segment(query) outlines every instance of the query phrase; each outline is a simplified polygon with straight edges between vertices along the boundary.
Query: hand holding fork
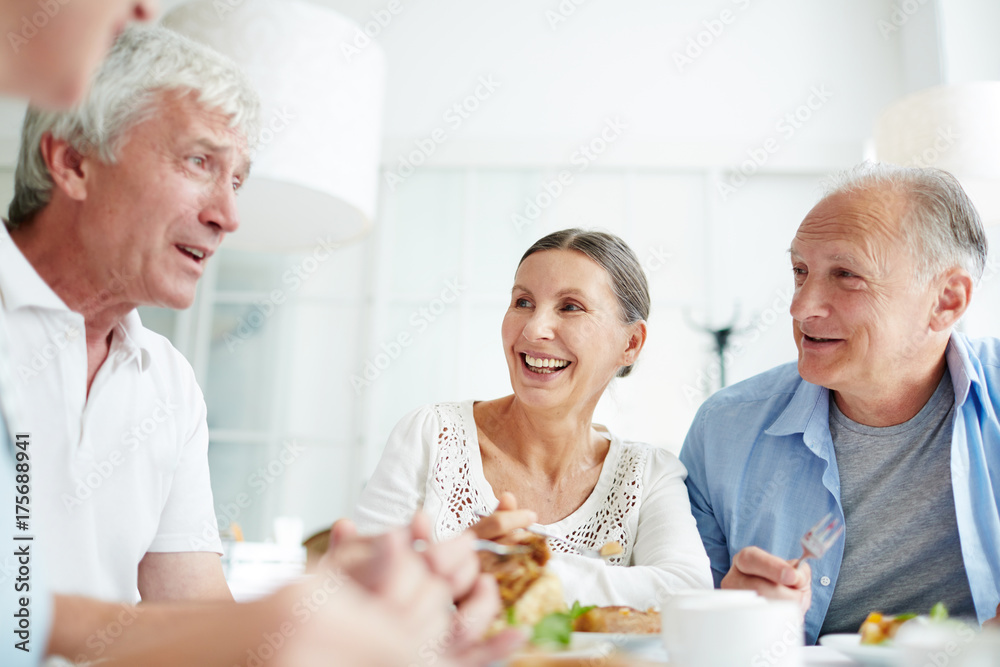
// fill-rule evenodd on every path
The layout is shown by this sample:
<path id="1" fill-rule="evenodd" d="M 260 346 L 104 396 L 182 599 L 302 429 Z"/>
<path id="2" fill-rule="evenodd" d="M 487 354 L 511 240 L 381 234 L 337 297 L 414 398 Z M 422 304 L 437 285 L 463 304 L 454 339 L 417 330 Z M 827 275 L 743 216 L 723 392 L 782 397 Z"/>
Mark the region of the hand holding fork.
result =
<path id="1" fill-rule="evenodd" d="M 807 558 L 820 559 L 833 546 L 844 531 L 844 524 L 840 518 L 828 513 L 806 532 L 801 540 L 803 551 L 802 556 L 795 560 L 791 561 L 792 566 L 796 568 Z"/>
<path id="2" fill-rule="evenodd" d="M 821 558 L 836 542 L 844 531 L 843 522 L 830 513 L 809 529 L 801 538 L 802 556 L 797 559 L 789 561 L 755 546 L 745 547 L 734 555 L 730 569 L 719 585 L 724 589 L 736 589 L 753 590 L 762 596 L 773 599 L 788 599 L 797 601 L 804 615 L 811 603 L 811 576 L 808 564 L 803 566 L 804 560 Z"/>

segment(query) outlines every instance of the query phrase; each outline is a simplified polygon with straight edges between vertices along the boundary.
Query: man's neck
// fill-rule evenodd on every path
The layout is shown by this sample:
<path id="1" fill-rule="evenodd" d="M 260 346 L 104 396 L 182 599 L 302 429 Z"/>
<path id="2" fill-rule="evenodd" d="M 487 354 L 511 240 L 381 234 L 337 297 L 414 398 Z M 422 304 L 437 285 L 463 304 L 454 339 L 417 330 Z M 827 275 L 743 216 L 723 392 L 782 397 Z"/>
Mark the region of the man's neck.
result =
<path id="1" fill-rule="evenodd" d="M 124 290 L 109 289 L 109 278 L 102 266 L 91 257 L 86 257 L 72 237 L 72 225 L 56 225 L 48 209 L 43 209 L 33 221 L 9 230 L 12 240 L 42 279 L 70 309 L 84 316 L 88 340 L 103 341 L 136 305 L 124 299 Z"/>
<path id="2" fill-rule="evenodd" d="M 121 299 L 121 294 L 100 285 L 107 285 L 107 277 L 95 275 L 99 267 L 79 252 L 79 246 L 67 235 L 45 227 L 52 221 L 45 219 L 43 210 L 37 219 L 23 226 L 10 230 L 11 239 L 42 279 L 71 310 L 84 316 L 88 363 L 87 391 L 88 395 L 94 378 L 108 356 L 114 329 L 136 305 Z"/>
<path id="3" fill-rule="evenodd" d="M 837 406 L 846 417 L 858 423 L 874 427 L 886 427 L 901 424 L 915 417 L 932 397 L 947 369 L 946 359 L 943 349 L 936 363 L 920 372 L 899 380 L 890 387 L 882 387 L 865 395 L 853 394 L 846 391 L 834 391 L 834 397 Z"/>

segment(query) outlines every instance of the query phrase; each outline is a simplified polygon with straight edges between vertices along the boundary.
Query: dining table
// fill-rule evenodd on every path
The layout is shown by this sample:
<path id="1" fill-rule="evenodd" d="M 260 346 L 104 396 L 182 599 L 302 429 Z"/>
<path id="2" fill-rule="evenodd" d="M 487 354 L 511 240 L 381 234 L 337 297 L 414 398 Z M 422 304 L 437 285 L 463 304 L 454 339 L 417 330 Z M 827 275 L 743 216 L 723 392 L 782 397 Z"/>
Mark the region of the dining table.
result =
<path id="1" fill-rule="evenodd" d="M 532 667 L 543 665 L 555 667 L 565 660 L 567 665 L 584 664 L 598 666 L 602 664 L 625 665 L 632 667 L 654 667 L 675 664 L 670 662 L 664 645 L 651 637 L 651 642 L 626 647 L 615 654 L 616 660 L 602 660 L 608 657 L 608 653 L 597 650 L 590 653 L 586 651 L 568 651 L 562 655 L 558 653 L 531 657 L 518 654 L 494 667 Z M 818 645 L 794 648 L 799 654 L 801 667 L 855 667 L 862 664 L 832 648 Z"/>
<path id="2" fill-rule="evenodd" d="M 832 648 L 821 646 L 807 646 L 795 649 L 800 653 L 802 667 L 849 667 L 862 665 Z M 637 666 L 670 665 L 666 651 L 661 645 L 644 650 L 630 651 L 626 660 L 627 664 Z"/>

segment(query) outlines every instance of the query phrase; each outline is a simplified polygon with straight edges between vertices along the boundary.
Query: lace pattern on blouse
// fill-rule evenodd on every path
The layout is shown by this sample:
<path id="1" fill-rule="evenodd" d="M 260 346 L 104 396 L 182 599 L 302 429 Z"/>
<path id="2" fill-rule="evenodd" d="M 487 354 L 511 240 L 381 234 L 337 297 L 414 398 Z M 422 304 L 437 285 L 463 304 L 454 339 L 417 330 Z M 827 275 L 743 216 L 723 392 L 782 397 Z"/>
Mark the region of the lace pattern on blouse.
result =
<path id="1" fill-rule="evenodd" d="M 479 490 L 472 486 L 470 472 L 471 459 L 469 454 L 467 434 L 458 403 L 434 404 L 434 409 L 441 424 L 441 429 L 437 436 L 438 453 L 434 468 L 434 486 L 443 501 L 444 510 L 439 514 L 437 532 L 441 539 L 457 535 L 479 521 L 478 513 L 492 510 Z"/>
<path id="2" fill-rule="evenodd" d="M 597 549 L 609 542 L 618 542 L 623 548 L 622 554 L 607 561 L 613 565 L 626 565 L 630 563 L 634 537 L 628 529 L 630 516 L 638 511 L 642 490 L 642 479 L 649 453 L 648 446 L 634 443 L 623 443 L 611 483 L 603 503 L 593 515 L 587 517 L 567 534 L 559 535 L 564 539 L 548 541 L 553 552 L 572 553 L 579 549 Z M 438 534 L 443 538 L 458 534 L 479 520 L 477 513 L 492 511 L 481 491 L 474 487 L 470 479 L 471 460 L 469 440 L 460 404 L 448 403 L 433 406 L 442 426 L 438 436 L 438 456 L 434 466 L 434 485 L 442 500 L 445 508 L 438 518 Z"/>

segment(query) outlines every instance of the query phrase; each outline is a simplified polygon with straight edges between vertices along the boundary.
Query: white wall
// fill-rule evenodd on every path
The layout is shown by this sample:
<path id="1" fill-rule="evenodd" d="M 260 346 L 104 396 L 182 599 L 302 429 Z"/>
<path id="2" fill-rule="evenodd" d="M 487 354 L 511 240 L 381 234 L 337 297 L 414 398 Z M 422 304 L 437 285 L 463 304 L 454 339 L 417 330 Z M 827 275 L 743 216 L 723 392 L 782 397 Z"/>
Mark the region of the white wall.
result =
<path id="1" fill-rule="evenodd" d="M 173 333 L 183 351 L 207 350 L 203 376 L 213 429 L 212 461 L 217 507 L 230 502 L 288 438 L 308 447 L 240 518 L 250 538 L 266 537 L 273 516 L 298 513 L 313 530 L 348 511 L 395 421 L 411 408 L 432 401 L 495 397 L 509 390 L 498 333 L 517 257 L 542 233 L 567 226 L 598 226 L 624 235 L 645 262 L 664 254 L 669 259 L 650 273 L 654 301 L 648 346 L 633 376 L 617 382 L 597 416 L 621 433 L 677 450 L 698 403 L 717 386 L 711 340 L 690 322 L 722 327 L 739 310 L 728 380 L 736 381 L 794 357 L 787 311 L 789 276 L 785 251 L 797 224 L 815 201 L 822 176 L 860 160 L 878 111 L 908 91 L 944 80 L 937 1 L 918 3 L 915 13 L 893 17 L 897 2 L 863 0 L 823 3 L 784 0 L 688 3 L 662 0 L 512 1 L 503 3 L 399 0 L 399 10 L 378 36 L 388 59 L 381 207 L 374 235 L 330 260 L 242 345 L 230 350 L 224 341 L 252 311 L 253 296 L 283 285 L 281 275 L 301 259 L 223 253 L 200 310 L 181 315 L 149 312 L 146 319 Z M 569 171 L 573 182 L 536 218 L 519 227 L 513 221 L 560 171 Z M 403 332 L 413 338 L 369 385 L 357 390 L 350 382 Z M 390 190 L 387 179 L 439 127 L 447 136 L 411 175 Z M 597 140 L 610 118 L 627 126 L 586 169 L 573 159 L 582 144 Z M 363 23 L 390 7 L 390 1 L 332 0 L 322 2 Z M 997 280 L 989 280 L 979 292 L 991 300 L 970 319 L 969 330 L 996 331 Z M 458 125 L 444 114 L 476 91 L 481 76 L 498 83 Z M 0 157 L 16 135 L 18 105 L 0 106 Z M 464 288 L 426 327 L 416 323 L 454 279 Z M 704 45 L 691 63 L 678 67 L 675 56 L 700 38 Z M 959 18 L 948 25 L 951 44 L 966 29 Z M 549 23 L 558 8 L 576 7 L 564 22 Z M 965 16 L 992 3 L 965 1 Z M 975 49 L 966 48 L 956 62 L 975 62 Z"/>

